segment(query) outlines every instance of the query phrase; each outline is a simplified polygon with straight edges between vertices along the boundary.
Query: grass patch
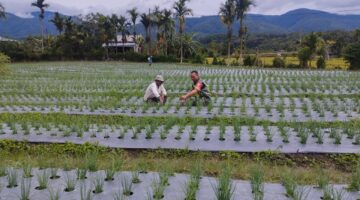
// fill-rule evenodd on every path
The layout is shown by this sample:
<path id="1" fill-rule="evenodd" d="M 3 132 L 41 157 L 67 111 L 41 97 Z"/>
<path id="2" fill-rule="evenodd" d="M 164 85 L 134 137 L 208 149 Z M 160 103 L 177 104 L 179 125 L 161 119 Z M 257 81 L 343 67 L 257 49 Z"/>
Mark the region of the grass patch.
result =
<path id="1" fill-rule="evenodd" d="M 266 172 L 264 179 L 268 182 L 280 182 L 284 171 L 291 170 L 298 178 L 298 184 L 317 184 L 318 170 L 313 166 L 321 166 L 328 175 L 331 182 L 338 183 L 351 183 L 351 171 L 356 167 L 360 159 L 360 155 L 356 154 L 323 154 L 319 155 L 313 154 L 283 154 L 275 152 L 244 153 L 226 152 L 213 153 L 207 152 L 192 152 L 185 150 L 153 150 L 131 151 L 101 147 L 89 144 L 80 145 L 70 144 L 32 144 L 7 140 L 2 140 L 0 143 L 0 155 L 2 159 L 2 166 L 12 166 L 16 167 L 19 162 L 26 160 L 31 166 L 38 167 L 40 163 L 44 168 L 58 168 L 69 170 L 79 168 L 84 169 L 84 156 L 89 152 L 97 151 L 97 169 L 105 170 L 119 167 L 114 167 L 114 158 L 122 158 L 116 160 L 122 162 L 121 171 L 136 171 L 140 172 L 153 171 L 158 171 L 163 166 L 167 166 L 177 173 L 191 173 L 194 163 L 200 160 L 202 163 L 204 175 L 211 176 L 217 176 L 220 172 L 221 166 L 228 162 L 233 168 L 232 178 L 247 180 L 250 178 L 248 173 L 255 163 L 261 161 Z"/>

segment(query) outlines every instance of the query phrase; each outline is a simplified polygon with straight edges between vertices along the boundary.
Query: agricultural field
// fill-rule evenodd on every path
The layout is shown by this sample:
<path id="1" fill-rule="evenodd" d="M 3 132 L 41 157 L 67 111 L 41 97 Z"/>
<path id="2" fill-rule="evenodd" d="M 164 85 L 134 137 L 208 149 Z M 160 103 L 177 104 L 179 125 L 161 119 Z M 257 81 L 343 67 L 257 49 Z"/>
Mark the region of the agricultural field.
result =
<path id="1" fill-rule="evenodd" d="M 313 199 L 336 200 L 345 199 L 356 200 L 360 198 L 360 73 L 343 71 L 289 70 L 253 68 L 243 68 L 166 64 L 157 64 L 151 67 L 142 63 L 100 62 L 44 62 L 40 63 L 18 63 L 10 65 L 12 74 L 0 78 L 0 154 L 3 159 L 0 165 L 0 199 L 19 199 L 23 200 L 48 199 L 135 199 L 202 200 L 215 199 L 222 200 L 239 199 L 298 200 Z M 179 97 L 191 89 L 190 71 L 197 69 L 211 91 L 212 103 L 206 106 L 180 105 Z M 143 99 L 145 89 L 159 73 L 165 77 L 165 84 L 168 94 L 168 102 L 164 105 L 146 104 Z M 321 163 L 329 168 L 321 169 Z M 141 160 L 137 156 L 145 155 Z"/>

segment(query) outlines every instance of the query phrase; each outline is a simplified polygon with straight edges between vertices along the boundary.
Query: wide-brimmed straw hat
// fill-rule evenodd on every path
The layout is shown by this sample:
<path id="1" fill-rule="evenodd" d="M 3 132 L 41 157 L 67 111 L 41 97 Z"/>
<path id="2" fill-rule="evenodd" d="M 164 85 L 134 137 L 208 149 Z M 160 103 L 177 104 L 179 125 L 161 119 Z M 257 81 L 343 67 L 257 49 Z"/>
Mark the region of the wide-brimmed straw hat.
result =
<path id="1" fill-rule="evenodd" d="M 155 77 L 155 81 L 159 81 L 164 82 L 164 79 L 162 75 L 158 75 Z"/>

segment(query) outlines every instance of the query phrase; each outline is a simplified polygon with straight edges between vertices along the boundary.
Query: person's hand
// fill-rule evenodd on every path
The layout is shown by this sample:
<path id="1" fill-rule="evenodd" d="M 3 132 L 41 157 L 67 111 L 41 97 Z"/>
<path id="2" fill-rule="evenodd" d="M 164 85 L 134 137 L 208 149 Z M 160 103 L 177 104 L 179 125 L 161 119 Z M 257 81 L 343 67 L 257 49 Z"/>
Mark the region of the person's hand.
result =
<path id="1" fill-rule="evenodd" d="M 160 103 L 163 104 L 164 104 L 164 97 L 162 95 L 160 98 Z"/>
<path id="2" fill-rule="evenodd" d="M 181 102 L 182 101 L 186 101 L 187 98 L 186 95 L 184 95 L 180 97 Z"/>

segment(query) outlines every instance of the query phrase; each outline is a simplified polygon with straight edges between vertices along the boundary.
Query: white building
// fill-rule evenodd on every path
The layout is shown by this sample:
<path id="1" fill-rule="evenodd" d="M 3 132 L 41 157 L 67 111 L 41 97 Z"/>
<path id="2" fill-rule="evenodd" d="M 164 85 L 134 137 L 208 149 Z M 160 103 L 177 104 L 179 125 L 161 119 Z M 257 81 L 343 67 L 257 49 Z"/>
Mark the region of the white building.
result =
<path id="1" fill-rule="evenodd" d="M 142 38 L 142 36 L 141 35 L 137 35 L 135 39 L 135 41 L 133 35 L 130 35 L 126 36 L 126 42 L 123 43 L 122 39 L 122 35 L 117 35 L 117 43 L 116 41 L 112 41 L 108 44 L 104 44 L 102 45 L 104 48 L 108 46 L 111 51 L 116 51 L 116 48 L 118 52 L 122 52 L 124 48 L 125 51 L 141 52 L 141 48 L 140 47 L 137 43 L 138 39 Z"/>
<path id="2" fill-rule="evenodd" d="M 14 40 L 3 37 L 0 36 L 0 41 L 10 41 L 15 42 L 17 40 Z"/>

